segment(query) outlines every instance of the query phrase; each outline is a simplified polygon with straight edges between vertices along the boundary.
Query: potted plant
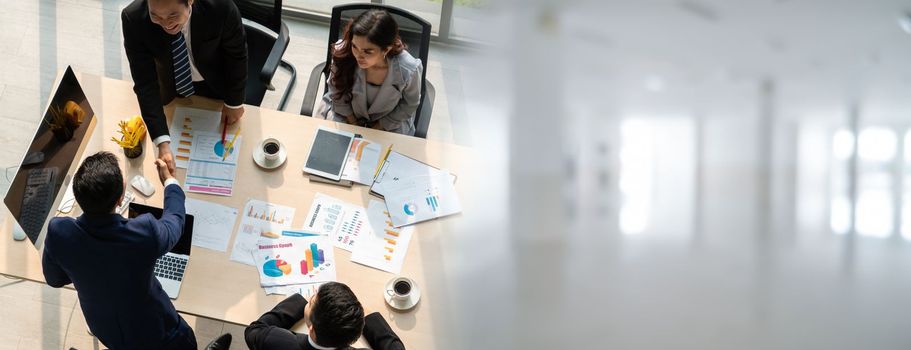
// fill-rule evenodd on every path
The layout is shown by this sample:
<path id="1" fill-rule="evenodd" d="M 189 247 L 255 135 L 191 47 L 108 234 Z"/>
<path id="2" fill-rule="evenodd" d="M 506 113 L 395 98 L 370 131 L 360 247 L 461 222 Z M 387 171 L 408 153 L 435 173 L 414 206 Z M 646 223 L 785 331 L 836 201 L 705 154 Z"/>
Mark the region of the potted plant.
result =
<path id="1" fill-rule="evenodd" d="M 49 109 L 50 113 L 44 121 L 52 131 L 54 136 L 59 142 L 64 143 L 72 139 L 74 132 L 81 124 L 84 118 L 85 114 L 84 110 L 74 101 L 68 99 L 63 108 L 52 105 Z"/>
<path id="2" fill-rule="evenodd" d="M 146 128 L 140 115 L 135 115 L 131 119 L 120 121 L 119 124 L 120 130 L 117 132 L 121 134 L 120 140 L 112 136 L 112 140 L 123 148 L 126 157 L 131 158 L 135 158 L 141 155 L 143 150 L 141 141 L 144 139 Z"/>

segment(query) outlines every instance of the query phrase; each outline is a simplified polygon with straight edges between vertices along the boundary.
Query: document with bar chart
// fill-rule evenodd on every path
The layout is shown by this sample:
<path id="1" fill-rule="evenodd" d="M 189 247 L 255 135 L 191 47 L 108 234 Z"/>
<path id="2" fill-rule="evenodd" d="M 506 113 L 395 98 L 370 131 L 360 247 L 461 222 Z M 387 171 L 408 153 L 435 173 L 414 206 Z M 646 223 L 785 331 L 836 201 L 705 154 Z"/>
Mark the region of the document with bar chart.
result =
<path id="1" fill-rule="evenodd" d="M 395 228 L 384 203 L 380 201 L 371 200 L 367 209 L 367 214 L 373 233 L 368 235 L 364 235 L 352 253 L 350 261 L 396 274 L 400 273 L 413 232 L 413 226 Z"/>
<path id="2" fill-rule="evenodd" d="M 177 107 L 174 111 L 169 131 L 171 139 L 170 146 L 177 167 L 182 168 L 187 168 L 189 163 L 190 157 L 193 147 L 194 131 L 201 131 L 219 133 L 219 125 L 221 121 L 221 111 L 216 111 L 182 107 Z"/>
<path id="3" fill-rule="evenodd" d="M 261 286 L 266 287 L 333 281 L 337 280 L 333 246 L 328 237 L 324 235 L 316 235 L 314 236 L 282 236 L 277 239 L 260 239 L 257 243 L 257 248 L 255 252 L 255 262 L 261 277 Z"/>
<path id="4" fill-rule="evenodd" d="M 355 247 L 361 236 L 369 235 L 371 230 L 363 207 L 358 206 L 344 202 L 339 199 L 321 193 L 317 193 L 306 217 L 303 228 L 309 230 L 329 235 L 336 247 L 350 251 Z"/>
<path id="5" fill-rule="evenodd" d="M 254 258 L 252 254 L 257 248 L 257 242 L 260 238 L 279 239 L 283 230 L 290 228 L 296 209 L 292 207 L 280 205 L 259 200 L 252 199 L 247 202 L 241 214 L 241 222 L 234 243 L 230 258 L 231 260 L 250 265 L 255 265 Z"/>

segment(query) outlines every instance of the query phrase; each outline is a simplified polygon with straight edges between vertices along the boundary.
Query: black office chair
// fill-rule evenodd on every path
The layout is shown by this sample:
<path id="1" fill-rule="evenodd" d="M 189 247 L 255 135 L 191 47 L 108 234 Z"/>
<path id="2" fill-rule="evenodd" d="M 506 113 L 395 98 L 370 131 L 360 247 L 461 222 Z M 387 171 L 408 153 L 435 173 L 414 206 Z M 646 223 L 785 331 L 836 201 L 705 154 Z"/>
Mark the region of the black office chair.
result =
<path id="1" fill-rule="evenodd" d="M 295 85 L 297 74 L 295 67 L 281 58 L 289 44 L 290 39 L 288 29 L 285 23 L 281 20 L 282 0 L 234 0 L 243 18 L 256 23 L 272 32 L 265 31 L 259 27 L 244 23 L 247 38 L 248 60 L 248 77 L 245 90 L 245 104 L 260 106 L 266 90 L 275 91 L 272 80 L 279 65 L 291 72 L 291 77 L 278 105 L 278 110 L 284 110 L 288 99 Z"/>
<path id="2" fill-rule="evenodd" d="M 416 137 L 425 138 L 430 122 L 435 95 L 435 90 L 433 86 L 426 78 L 431 30 L 430 23 L 408 11 L 393 6 L 367 3 L 340 5 L 333 7 L 329 33 L 326 60 L 315 67 L 311 73 L 301 110 L 301 115 L 313 116 L 320 81 L 323 81 L 323 90 L 328 92 L 328 80 L 329 66 L 326 62 L 331 62 L 331 53 L 328 49 L 342 37 L 344 28 L 351 19 L 364 12 L 373 9 L 379 9 L 387 11 L 398 22 L 401 40 L 407 45 L 408 52 L 420 59 L 424 66 L 422 73 L 422 99 L 415 116 Z"/>

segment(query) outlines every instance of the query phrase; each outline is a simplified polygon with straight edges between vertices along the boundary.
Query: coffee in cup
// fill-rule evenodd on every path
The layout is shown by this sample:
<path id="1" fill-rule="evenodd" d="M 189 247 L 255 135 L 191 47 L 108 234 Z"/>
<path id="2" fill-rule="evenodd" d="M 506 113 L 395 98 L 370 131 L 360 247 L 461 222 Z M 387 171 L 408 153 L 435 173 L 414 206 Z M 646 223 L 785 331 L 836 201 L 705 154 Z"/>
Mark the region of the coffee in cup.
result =
<path id="1" fill-rule="evenodd" d="M 283 147 L 280 141 L 274 138 L 269 137 L 262 141 L 261 146 L 265 159 L 270 162 L 274 162 L 278 160 Z"/>
<path id="2" fill-rule="evenodd" d="M 280 148 L 278 143 L 276 142 L 268 142 L 263 145 L 263 150 L 265 154 L 269 155 L 273 155 L 278 153 Z"/>
<path id="3" fill-rule="evenodd" d="M 385 292 L 394 300 L 402 302 L 408 300 L 411 294 L 413 288 L 414 282 L 410 279 L 406 277 L 399 277 L 394 280 L 391 284 L 389 289 Z"/>

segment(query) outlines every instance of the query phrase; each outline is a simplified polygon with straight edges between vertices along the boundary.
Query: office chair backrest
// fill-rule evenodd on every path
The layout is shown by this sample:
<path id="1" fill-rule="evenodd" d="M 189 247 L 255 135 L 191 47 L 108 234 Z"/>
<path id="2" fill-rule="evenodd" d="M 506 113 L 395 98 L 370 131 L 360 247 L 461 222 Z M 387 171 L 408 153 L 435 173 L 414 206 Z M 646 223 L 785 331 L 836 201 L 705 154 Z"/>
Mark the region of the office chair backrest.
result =
<path id="1" fill-rule="evenodd" d="M 343 37 L 345 26 L 355 17 L 366 11 L 374 9 L 385 10 L 395 19 L 399 27 L 400 36 L 409 53 L 416 58 L 420 59 L 424 67 L 421 78 L 422 86 L 421 85 L 422 102 L 415 114 L 415 125 L 417 125 L 423 106 L 423 97 L 426 92 L 426 78 L 431 30 L 430 23 L 408 11 L 393 6 L 368 3 L 358 3 L 352 4 L 340 5 L 333 7 L 328 40 L 330 47 Z M 328 77 L 332 61 L 331 52 L 327 47 L 326 63 L 324 74 Z M 324 91 L 328 91 L 328 79 L 324 87 Z"/>
<path id="2" fill-rule="evenodd" d="M 257 23 L 271 30 L 277 34 L 280 30 L 281 22 L 282 4 L 282 0 L 233 0 L 238 8 L 243 18 Z"/>

